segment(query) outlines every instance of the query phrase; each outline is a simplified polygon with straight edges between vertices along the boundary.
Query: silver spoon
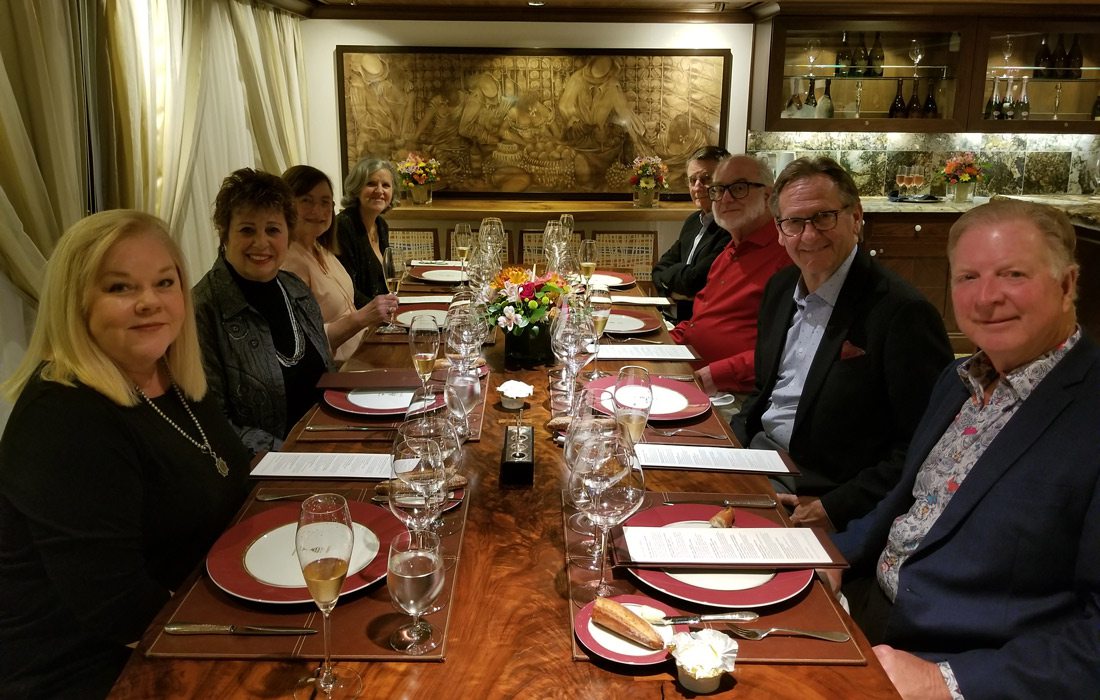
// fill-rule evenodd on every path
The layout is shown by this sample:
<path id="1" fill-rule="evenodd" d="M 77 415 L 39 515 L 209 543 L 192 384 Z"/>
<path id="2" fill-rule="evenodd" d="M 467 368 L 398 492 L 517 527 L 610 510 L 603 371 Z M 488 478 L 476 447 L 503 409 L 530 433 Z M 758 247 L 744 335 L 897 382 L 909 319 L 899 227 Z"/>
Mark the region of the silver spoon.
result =
<path id="1" fill-rule="evenodd" d="M 847 632 L 841 632 L 795 629 L 793 628 L 773 627 L 765 629 L 753 629 L 740 627 L 729 623 L 727 629 L 740 637 L 751 640 L 760 640 L 774 633 L 781 633 L 788 636 L 797 636 L 808 637 L 833 642 L 846 642 L 851 638 Z"/>
<path id="2" fill-rule="evenodd" d="M 283 500 L 303 500 L 314 495 L 313 493 L 292 493 L 286 494 L 265 492 L 256 495 L 256 500 L 264 502 Z"/>

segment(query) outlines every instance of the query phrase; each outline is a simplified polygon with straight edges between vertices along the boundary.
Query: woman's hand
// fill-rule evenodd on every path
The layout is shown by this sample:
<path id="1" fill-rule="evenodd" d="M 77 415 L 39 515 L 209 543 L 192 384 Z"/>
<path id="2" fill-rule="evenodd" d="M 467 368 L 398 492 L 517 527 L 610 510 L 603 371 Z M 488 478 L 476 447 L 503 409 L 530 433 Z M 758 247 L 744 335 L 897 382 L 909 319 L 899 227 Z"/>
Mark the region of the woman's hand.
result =
<path id="1" fill-rule="evenodd" d="M 356 311 L 357 318 L 362 328 L 377 324 L 388 320 L 398 307 L 398 297 L 390 293 L 377 296 Z"/>

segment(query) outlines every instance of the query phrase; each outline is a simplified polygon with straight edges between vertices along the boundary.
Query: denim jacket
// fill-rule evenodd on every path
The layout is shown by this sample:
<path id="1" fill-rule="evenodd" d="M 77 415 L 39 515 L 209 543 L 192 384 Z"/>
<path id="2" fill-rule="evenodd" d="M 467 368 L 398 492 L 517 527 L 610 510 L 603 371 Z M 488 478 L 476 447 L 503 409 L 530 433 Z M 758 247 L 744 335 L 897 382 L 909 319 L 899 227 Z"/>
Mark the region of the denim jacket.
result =
<path id="1" fill-rule="evenodd" d="M 216 396 L 224 412 L 246 446 L 254 452 L 281 449 L 287 418 L 286 393 L 281 369 L 277 359 L 268 323 L 245 299 L 229 270 L 224 257 L 220 256 L 194 289 L 194 301 L 198 332 L 209 389 Z M 280 270 L 278 277 L 285 289 L 308 341 L 313 344 L 330 370 L 335 368 L 319 308 L 308 287 L 295 275 Z"/>

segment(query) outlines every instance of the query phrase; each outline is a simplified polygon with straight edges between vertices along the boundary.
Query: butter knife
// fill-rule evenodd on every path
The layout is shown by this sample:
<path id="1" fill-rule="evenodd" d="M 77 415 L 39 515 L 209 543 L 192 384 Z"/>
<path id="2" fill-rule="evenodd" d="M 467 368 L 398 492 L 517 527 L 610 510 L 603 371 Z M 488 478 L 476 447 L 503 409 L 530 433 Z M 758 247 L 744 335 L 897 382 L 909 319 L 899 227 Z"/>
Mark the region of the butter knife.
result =
<path id="1" fill-rule="evenodd" d="M 674 505 L 682 503 L 709 505 L 720 505 L 730 507 L 763 508 L 774 508 L 777 504 L 774 498 L 765 494 L 734 495 L 720 499 L 701 499 L 686 497 L 678 500 L 674 494 L 664 501 L 664 505 Z"/>
<path id="2" fill-rule="evenodd" d="M 673 616 L 668 616 L 655 620 L 647 620 L 652 624 L 660 626 L 679 625 L 692 625 L 714 621 L 749 622 L 757 620 L 760 616 L 752 611 L 736 611 L 727 613 Z"/>
<path id="3" fill-rule="evenodd" d="M 392 432 L 396 430 L 396 426 L 369 426 L 347 425 L 321 425 L 315 426 L 311 425 L 304 428 L 304 430 L 310 432 L 333 431 L 383 431 Z"/>
<path id="4" fill-rule="evenodd" d="M 259 625 L 229 625 L 198 623 L 176 622 L 164 625 L 164 632 L 171 634 L 191 635 L 214 634 L 237 635 L 306 635 L 315 634 L 317 630 L 310 628 L 286 627 Z"/>

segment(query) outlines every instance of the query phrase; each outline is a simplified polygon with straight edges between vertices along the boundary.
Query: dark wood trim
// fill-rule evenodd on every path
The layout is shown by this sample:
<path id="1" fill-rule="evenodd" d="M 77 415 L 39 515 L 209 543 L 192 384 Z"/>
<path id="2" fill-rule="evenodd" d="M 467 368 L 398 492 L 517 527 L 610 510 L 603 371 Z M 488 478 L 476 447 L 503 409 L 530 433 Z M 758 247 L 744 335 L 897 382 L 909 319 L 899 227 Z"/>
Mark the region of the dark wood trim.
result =
<path id="1" fill-rule="evenodd" d="M 420 21 L 538 22 L 633 23 L 693 23 L 702 24 L 717 23 L 751 24 L 756 21 L 751 13 L 740 11 L 679 12 L 652 10 L 618 10 L 611 8 L 557 9 L 547 6 L 536 8 L 529 7 L 513 8 L 480 8 L 395 5 L 393 6 L 317 7 L 310 15 L 310 19 L 395 20 Z M 271 3 L 277 0 L 263 0 Z"/>

